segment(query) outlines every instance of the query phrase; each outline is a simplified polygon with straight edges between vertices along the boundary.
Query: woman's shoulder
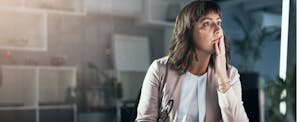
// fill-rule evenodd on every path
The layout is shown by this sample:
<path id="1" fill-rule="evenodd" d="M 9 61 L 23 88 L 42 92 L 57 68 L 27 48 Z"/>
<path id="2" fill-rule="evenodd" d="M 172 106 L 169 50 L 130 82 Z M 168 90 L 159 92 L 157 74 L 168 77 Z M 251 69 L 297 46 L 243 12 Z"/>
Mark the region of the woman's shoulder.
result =
<path id="1" fill-rule="evenodd" d="M 154 72 L 158 72 L 156 73 L 161 74 L 164 73 L 161 71 L 165 71 L 168 58 L 168 56 L 164 56 L 166 57 L 159 58 L 154 60 L 149 68 L 151 70 Z"/>
<path id="2" fill-rule="evenodd" d="M 166 65 L 169 57 L 168 56 L 164 56 L 164 57 L 159 58 L 153 61 L 153 63 L 155 63 L 159 65 Z"/>

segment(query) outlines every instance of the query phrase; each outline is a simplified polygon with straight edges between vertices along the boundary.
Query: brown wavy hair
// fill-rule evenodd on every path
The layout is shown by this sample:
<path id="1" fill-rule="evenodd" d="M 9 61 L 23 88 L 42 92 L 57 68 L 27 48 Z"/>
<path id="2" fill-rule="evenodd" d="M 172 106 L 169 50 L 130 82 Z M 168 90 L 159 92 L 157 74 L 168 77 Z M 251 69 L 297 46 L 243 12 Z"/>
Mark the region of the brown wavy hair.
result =
<path id="1" fill-rule="evenodd" d="M 221 11 L 220 6 L 216 3 L 212 1 L 203 1 L 197 0 L 199 1 L 194 1 L 185 6 L 180 12 L 176 19 L 175 26 L 172 37 L 172 44 L 170 48 L 168 53 L 169 59 L 168 63 L 170 64 L 170 68 L 177 71 L 178 73 L 182 74 L 186 72 L 192 61 L 193 57 L 193 53 L 195 53 L 195 47 L 192 34 L 193 34 L 194 28 L 195 23 L 203 16 L 207 15 L 211 12 L 217 13 L 221 18 Z M 224 36 L 225 43 L 225 47 L 226 53 L 225 51 L 227 65 L 230 60 L 230 57 L 231 47 L 229 42 L 225 35 Z M 214 62 L 213 58 L 211 56 L 209 66 L 213 66 Z M 227 67 L 228 69 L 228 64 Z"/>

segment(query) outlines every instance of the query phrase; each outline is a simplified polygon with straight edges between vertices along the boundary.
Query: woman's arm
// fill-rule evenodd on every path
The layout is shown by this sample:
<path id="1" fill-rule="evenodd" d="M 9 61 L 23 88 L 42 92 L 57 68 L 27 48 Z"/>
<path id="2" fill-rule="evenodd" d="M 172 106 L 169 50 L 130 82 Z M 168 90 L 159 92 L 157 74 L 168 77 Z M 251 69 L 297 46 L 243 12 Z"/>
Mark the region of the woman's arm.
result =
<path id="1" fill-rule="evenodd" d="M 159 102 L 158 104 L 159 96 L 159 86 L 160 76 L 159 66 L 157 61 L 154 61 L 150 66 L 147 72 L 143 82 L 140 99 L 139 104 L 137 110 L 137 116 L 136 121 L 139 122 L 153 122 L 157 121 L 158 116 L 158 112 Z"/>
<path id="2" fill-rule="evenodd" d="M 222 115 L 222 117 L 224 122 L 248 122 L 249 120 L 243 106 L 242 98 L 241 83 L 239 77 L 238 70 L 233 67 L 231 67 L 230 80 L 231 87 L 225 92 L 223 93 L 218 91 L 218 100 Z"/>
<path id="3" fill-rule="evenodd" d="M 238 72 L 234 67 L 230 67 L 229 72 L 230 72 L 230 76 L 228 78 L 227 73 L 226 64 L 227 66 L 226 60 L 224 40 L 224 36 L 221 36 L 219 42 L 214 44 L 215 48 L 215 54 L 214 56 L 215 62 L 214 66 L 218 84 L 218 100 L 222 115 L 223 121 L 226 122 L 248 122 L 249 120 L 243 106 L 242 98 L 241 85 Z"/>

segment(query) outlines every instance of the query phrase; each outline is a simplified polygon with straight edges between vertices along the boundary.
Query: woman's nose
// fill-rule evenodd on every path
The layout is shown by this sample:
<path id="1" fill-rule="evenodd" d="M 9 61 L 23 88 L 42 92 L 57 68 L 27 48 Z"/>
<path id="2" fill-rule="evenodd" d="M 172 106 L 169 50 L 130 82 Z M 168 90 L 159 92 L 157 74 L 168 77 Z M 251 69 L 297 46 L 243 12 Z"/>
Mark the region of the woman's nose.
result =
<path id="1" fill-rule="evenodd" d="M 214 34 L 217 36 L 221 36 L 222 32 L 222 31 L 221 27 L 215 24 L 215 29 Z"/>

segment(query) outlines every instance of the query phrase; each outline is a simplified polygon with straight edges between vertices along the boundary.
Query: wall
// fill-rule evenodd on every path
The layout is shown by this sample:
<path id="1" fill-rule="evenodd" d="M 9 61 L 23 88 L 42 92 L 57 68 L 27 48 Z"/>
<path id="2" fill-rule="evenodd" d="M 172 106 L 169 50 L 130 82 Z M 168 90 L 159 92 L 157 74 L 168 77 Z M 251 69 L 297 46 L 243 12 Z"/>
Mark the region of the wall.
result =
<path id="1" fill-rule="evenodd" d="M 90 62 L 95 63 L 100 69 L 105 70 L 114 69 L 109 51 L 112 34 L 117 33 L 144 36 L 148 37 L 150 41 L 150 56 L 151 61 L 164 55 L 163 50 L 164 44 L 162 43 L 164 40 L 163 30 L 159 28 L 150 28 L 146 26 L 140 26 L 136 25 L 136 18 L 131 15 L 136 15 L 135 11 L 139 11 L 139 7 L 124 12 L 125 15 L 121 16 L 114 16 L 118 14 L 102 12 L 102 9 L 96 10 L 92 10 L 88 8 L 86 14 L 78 14 L 58 12 L 46 12 L 47 50 L 45 51 L 25 51 L 5 49 L 0 49 L 0 64 L 25 65 L 51 65 L 51 60 L 55 57 L 62 57 L 65 61 L 64 65 L 77 67 L 78 75 L 78 81 L 85 82 L 95 81 L 97 75 L 93 71 L 87 68 L 87 63 Z M 104 5 L 104 2 L 107 2 L 106 5 L 112 5 L 106 9 L 106 11 L 110 11 L 114 5 L 121 5 L 117 1 L 99 1 L 87 0 L 88 4 Z M 115 12 L 119 12 L 122 10 L 119 10 Z M 140 5 L 138 1 L 137 5 Z M 131 0 L 130 2 L 135 2 Z"/>

